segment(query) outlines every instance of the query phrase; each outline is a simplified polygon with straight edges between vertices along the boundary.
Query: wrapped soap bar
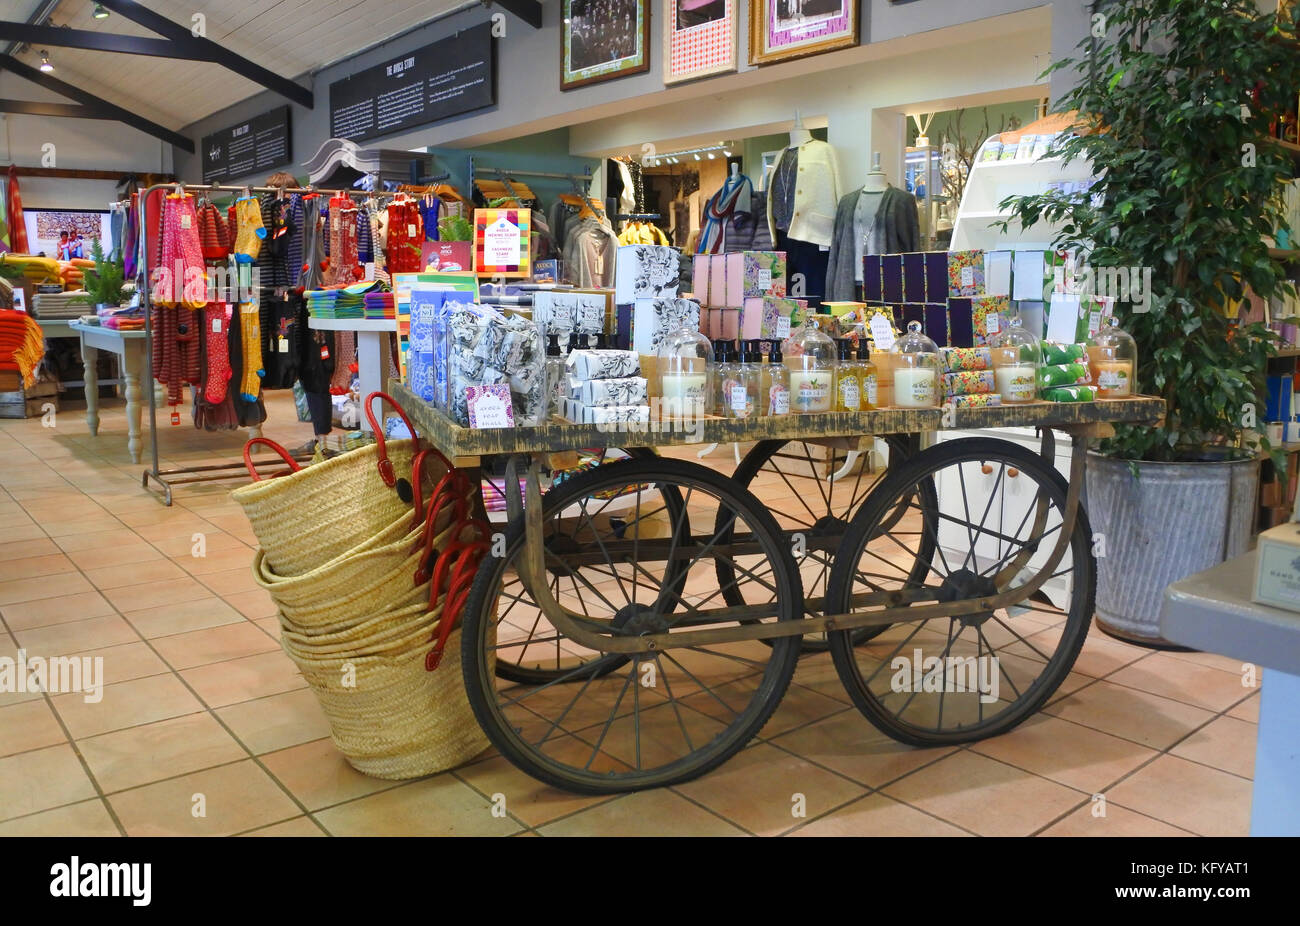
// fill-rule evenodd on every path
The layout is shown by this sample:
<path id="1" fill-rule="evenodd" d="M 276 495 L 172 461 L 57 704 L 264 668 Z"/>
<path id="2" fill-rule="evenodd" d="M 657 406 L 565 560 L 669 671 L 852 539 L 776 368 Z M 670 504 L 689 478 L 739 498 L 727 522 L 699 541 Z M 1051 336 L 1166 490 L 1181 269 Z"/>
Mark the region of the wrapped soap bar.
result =
<path id="1" fill-rule="evenodd" d="M 594 406 L 575 401 L 571 405 L 571 410 L 574 411 L 573 420 L 583 424 L 643 424 L 649 422 L 650 410 L 649 405 L 605 406 Z"/>
<path id="2" fill-rule="evenodd" d="M 992 369 L 991 350 L 987 347 L 975 347 L 969 348 L 955 347 L 941 348 L 945 372 L 983 371 Z"/>
<path id="3" fill-rule="evenodd" d="M 943 388 L 946 396 L 955 396 L 993 393 L 996 388 L 994 372 L 990 370 L 966 371 L 951 373 L 944 373 L 943 378 Z"/>
<path id="4" fill-rule="evenodd" d="M 1048 342 L 1043 342 L 1043 363 L 1047 365 L 1062 365 L 1085 361 L 1087 356 L 1086 346 L 1082 344 L 1063 344 Z"/>
<path id="5" fill-rule="evenodd" d="M 1090 380 L 1090 372 L 1086 363 L 1069 363 L 1041 367 L 1038 372 L 1039 389 L 1049 389 L 1061 386 L 1089 384 Z"/>
<path id="6" fill-rule="evenodd" d="M 1089 385 L 1078 385 L 1059 387 L 1045 390 L 1042 394 L 1043 399 L 1054 402 L 1079 402 L 1092 401 L 1096 399 L 1096 388 Z"/>
<path id="7" fill-rule="evenodd" d="M 945 405 L 951 403 L 952 407 L 961 408 L 990 407 L 1003 405 L 1001 397 L 998 393 L 986 393 L 984 394 L 970 394 L 949 396 L 945 401 Z"/>
<path id="8" fill-rule="evenodd" d="M 593 350 L 576 350 L 570 353 L 566 361 L 566 372 L 570 377 L 582 380 L 595 379 L 612 379 L 639 376 L 641 371 L 639 355 L 633 351 L 591 349 Z"/>
<path id="9" fill-rule="evenodd" d="M 580 382 L 577 396 L 584 405 L 593 406 L 629 406 L 646 404 L 648 397 L 648 384 L 646 379 L 640 376 L 612 379 L 597 379 Z"/>

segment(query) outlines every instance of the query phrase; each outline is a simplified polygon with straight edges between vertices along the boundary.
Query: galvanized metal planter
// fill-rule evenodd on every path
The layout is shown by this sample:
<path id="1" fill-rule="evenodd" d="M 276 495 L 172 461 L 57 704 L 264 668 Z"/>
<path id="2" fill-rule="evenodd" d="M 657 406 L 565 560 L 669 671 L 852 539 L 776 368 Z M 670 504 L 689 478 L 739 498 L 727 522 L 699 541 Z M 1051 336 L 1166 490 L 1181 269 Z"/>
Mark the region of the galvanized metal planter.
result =
<path id="1" fill-rule="evenodd" d="M 1139 476 L 1135 478 L 1126 462 L 1089 451 L 1086 470 L 1087 508 L 1094 532 L 1098 535 L 1097 624 L 1111 634 L 1140 643 L 1171 645 L 1159 635 L 1159 616 L 1164 589 L 1171 583 L 1245 552 L 1254 524 L 1260 460 L 1199 463 L 1138 463 Z"/>

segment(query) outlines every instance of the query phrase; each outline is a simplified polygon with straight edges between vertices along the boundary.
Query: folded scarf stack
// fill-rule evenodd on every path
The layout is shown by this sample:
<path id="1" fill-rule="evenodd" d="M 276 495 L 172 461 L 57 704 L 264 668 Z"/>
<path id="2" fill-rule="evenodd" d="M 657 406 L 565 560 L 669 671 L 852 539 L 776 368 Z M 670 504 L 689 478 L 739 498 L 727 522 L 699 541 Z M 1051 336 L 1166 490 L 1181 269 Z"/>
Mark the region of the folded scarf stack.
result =
<path id="1" fill-rule="evenodd" d="M 0 370 L 18 371 L 26 387 L 34 386 L 36 370 L 44 356 L 44 338 L 39 324 L 26 313 L 12 310 L 0 310 Z"/>

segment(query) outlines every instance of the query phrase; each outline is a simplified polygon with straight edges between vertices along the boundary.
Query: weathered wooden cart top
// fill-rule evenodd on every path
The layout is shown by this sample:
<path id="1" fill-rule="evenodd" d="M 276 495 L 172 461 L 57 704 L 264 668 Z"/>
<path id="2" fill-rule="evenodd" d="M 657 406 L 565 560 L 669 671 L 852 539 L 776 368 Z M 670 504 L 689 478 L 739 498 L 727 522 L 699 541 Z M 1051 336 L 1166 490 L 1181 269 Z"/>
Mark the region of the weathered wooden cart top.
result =
<path id="1" fill-rule="evenodd" d="M 401 383 L 391 383 L 390 392 L 400 402 L 423 438 L 451 458 L 496 454 L 557 452 L 581 448 L 677 445 L 824 438 L 1010 427 L 1067 426 L 1097 423 L 1155 423 L 1165 415 L 1163 399 L 1140 396 L 1129 399 L 1074 403 L 1037 402 L 1023 405 L 977 408 L 887 408 L 864 412 L 845 412 L 736 419 L 707 417 L 691 420 L 667 418 L 642 424 L 582 425 L 559 421 L 539 426 L 496 429 L 474 429 L 460 426 Z"/>

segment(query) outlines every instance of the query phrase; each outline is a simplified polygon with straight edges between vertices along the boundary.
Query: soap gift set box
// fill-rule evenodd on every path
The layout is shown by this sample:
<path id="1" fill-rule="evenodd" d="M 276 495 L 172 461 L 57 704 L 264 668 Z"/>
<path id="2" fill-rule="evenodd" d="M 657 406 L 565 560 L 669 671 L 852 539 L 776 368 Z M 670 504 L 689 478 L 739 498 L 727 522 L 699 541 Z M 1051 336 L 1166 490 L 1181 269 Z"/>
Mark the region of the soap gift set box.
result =
<path id="1" fill-rule="evenodd" d="M 764 296 L 783 297 L 787 295 L 787 264 L 785 251 L 744 251 L 726 254 L 696 255 L 693 261 L 693 294 L 703 307 L 741 309 L 746 300 L 760 298 Z"/>

